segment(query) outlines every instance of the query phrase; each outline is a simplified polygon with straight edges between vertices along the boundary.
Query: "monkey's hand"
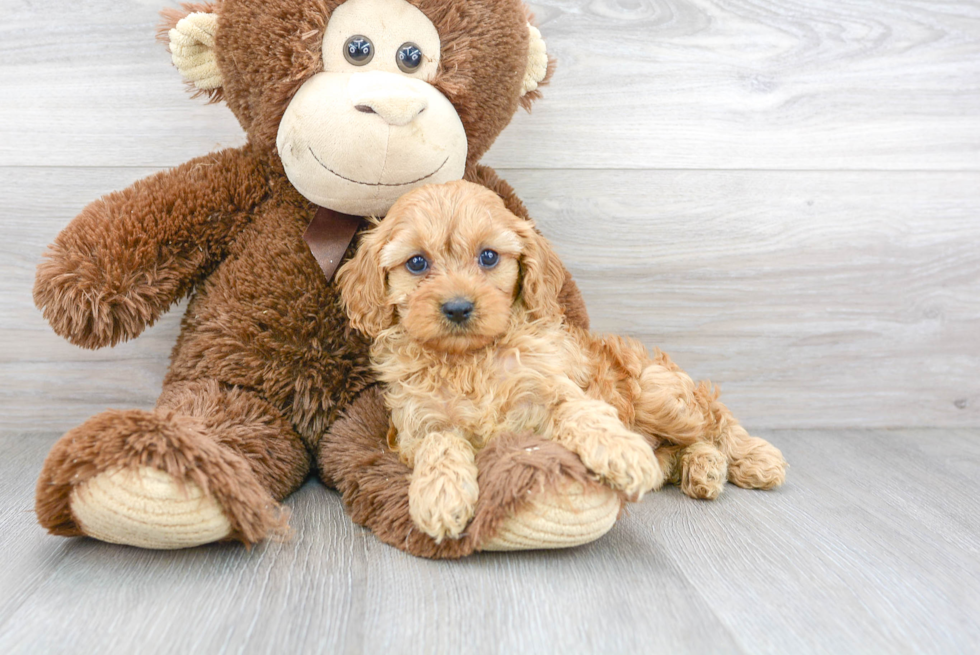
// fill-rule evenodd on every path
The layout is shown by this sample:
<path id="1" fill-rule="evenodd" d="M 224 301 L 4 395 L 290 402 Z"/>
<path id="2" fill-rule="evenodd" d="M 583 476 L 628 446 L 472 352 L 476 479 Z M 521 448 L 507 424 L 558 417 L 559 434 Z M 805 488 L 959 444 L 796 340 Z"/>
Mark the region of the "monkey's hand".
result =
<path id="1" fill-rule="evenodd" d="M 268 194 L 268 170 L 248 146 L 214 153 L 140 181 L 125 190 L 112 193 L 90 204 L 55 238 L 38 267 L 34 287 L 34 301 L 57 333 L 82 348 L 99 348 L 135 337 L 192 289 L 210 265 L 224 257 L 227 244 L 251 216 L 251 210 Z"/>

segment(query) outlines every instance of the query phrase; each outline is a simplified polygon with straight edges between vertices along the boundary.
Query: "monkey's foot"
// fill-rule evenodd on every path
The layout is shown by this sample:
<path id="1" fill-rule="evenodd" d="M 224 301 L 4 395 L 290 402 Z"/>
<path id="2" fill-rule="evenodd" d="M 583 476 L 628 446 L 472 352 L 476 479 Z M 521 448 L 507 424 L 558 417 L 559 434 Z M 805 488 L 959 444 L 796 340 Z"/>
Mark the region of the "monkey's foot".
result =
<path id="1" fill-rule="evenodd" d="M 80 528 L 86 535 L 107 542 L 156 549 L 174 549 L 191 547 L 226 539 L 231 535 L 232 528 L 219 503 L 192 481 L 181 482 L 164 472 L 153 468 L 141 467 L 135 469 L 119 469 L 102 473 L 73 489 L 70 498 L 70 508 Z"/>
<path id="2" fill-rule="evenodd" d="M 371 388 L 355 401 L 345 417 L 335 422 L 319 445 L 319 464 L 323 480 L 339 489 L 352 520 L 369 528 L 382 541 L 417 556 L 440 559 L 463 557 L 482 550 L 515 550 L 568 548 L 598 540 L 613 527 L 624 501 L 624 494 L 598 482 L 579 457 L 557 442 L 530 435 L 502 435 L 491 441 L 476 457 L 479 493 L 473 518 L 458 538 L 437 541 L 420 529 L 410 517 L 410 470 L 387 445 L 389 418 L 379 389 Z"/>
<path id="3" fill-rule="evenodd" d="M 567 548 L 590 543 L 605 535 L 614 526 L 622 505 L 621 496 L 607 486 L 586 488 L 578 482 L 567 482 L 548 493 L 543 493 L 528 502 L 524 507 L 501 522 L 494 536 L 480 547 L 486 551 L 507 551 L 539 549 Z"/>
<path id="4" fill-rule="evenodd" d="M 37 483 L 36 510 L 39 522 L 53 534 L 65 536 L 88 536 L 108 542 L 157 549 L 184 548 L 232 538 L 250 544 L 285 531 L 287 518 L 245 458 L 218 442 L 199 419 L 160 408 L 151 412 L 136 410 L 103 412 L 67 433 L 50 451 Z"/>

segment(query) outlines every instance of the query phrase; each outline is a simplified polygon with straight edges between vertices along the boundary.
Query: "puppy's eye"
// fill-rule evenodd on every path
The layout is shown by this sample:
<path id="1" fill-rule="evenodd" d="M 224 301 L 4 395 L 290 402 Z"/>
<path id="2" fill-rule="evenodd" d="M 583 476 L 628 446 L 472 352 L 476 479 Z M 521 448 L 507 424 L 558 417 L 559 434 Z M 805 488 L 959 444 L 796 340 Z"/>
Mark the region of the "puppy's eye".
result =
<path id="1" fill-rule="evenodd" d="M 349 38 L 344 45 L 344 55 L 347 61 L 356 66 L 362 66 L 367 64 L 373 59 L 374 53 L 374 48 L 372 43 L 368 38 L 361 35 L 356 35 Z"/>
<path id="2" fill-rule="evenodd" d="M 479 260 L 480 267 L 481 266 L 488 269 L 496 266 L 499 261 L 499 257 L 498 253 L 490 249 L 485 249 L 480 253 Z"/>
<path id="3" fill-rule="evenodd" d="M 418 275 L 422 274 L 428 270 L 429 266 L 428 260 L 423 255 L 415 255 L 406 262 L 405 266 L 407 270 L 413 274 Z"/>

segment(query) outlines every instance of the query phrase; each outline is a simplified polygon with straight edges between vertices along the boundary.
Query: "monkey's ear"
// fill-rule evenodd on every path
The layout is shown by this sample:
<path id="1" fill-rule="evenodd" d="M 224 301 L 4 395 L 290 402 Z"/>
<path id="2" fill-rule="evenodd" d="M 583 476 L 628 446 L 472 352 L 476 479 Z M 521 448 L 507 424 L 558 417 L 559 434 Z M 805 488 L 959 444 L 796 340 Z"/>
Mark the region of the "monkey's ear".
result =
<path id="1" fill-rule="evenodd" d="M 528 22 L 529 38 L 529 44 L 527 65 L 521 93 L 522 97 L 536 90 L 548 75 L 549 61 L 546 45 L 539 30 Z"/>
<path id="2" fill-rule="evenodd" d="M 179 18 L 167 32 L 169 47 L 174 65 L 185 79 L 201 91 L 210 94 L 213 98 L 221 89 L 223 82 L 217 63 L 215 53 L 215 36 L 217 32 L 218 15 L 209 11 L 196 11 Z"/>
<path id="3" fill-rule="evenodd" d="M 546 46 L 539 30 L 530 22 L 534 18 L 528 13 L 529 21 L 527 25 L 529 33 L 528 56 L 521 92 L 520 103 L 525 110 L 530 111 L 533 102 L 541 97 L 539 87 L 547 84 L 554 71 L 555 60 L 548 55 Z"/>
<path id="4" fill-rule="evenodd" d="M 527 68 L 524 72 L 524 84 L 521 88 L 521 97 L 525 96 L 538 88 L 548 75 L 548 48 L 541 37 L 541 31 L 533 25 L 528 22 L 527 27 L 529 34 L 527 49 Z"/>

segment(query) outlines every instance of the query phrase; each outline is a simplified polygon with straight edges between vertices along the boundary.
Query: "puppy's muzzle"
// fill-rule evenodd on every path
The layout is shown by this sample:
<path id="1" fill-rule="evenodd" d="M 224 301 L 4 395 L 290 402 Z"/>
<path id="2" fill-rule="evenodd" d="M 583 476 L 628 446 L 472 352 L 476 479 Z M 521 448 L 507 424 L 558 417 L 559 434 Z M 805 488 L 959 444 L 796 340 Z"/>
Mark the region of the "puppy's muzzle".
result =
<path id="1" fill-rule="evenodd" d="M 470 301 L 464 298 L 455 298 L 448 301 L 442 305 L 441 310 L 446 319 L 455 324 L 462 325 L 466 323 L 470 318 L 473 312 L 474 304 Z"/>

